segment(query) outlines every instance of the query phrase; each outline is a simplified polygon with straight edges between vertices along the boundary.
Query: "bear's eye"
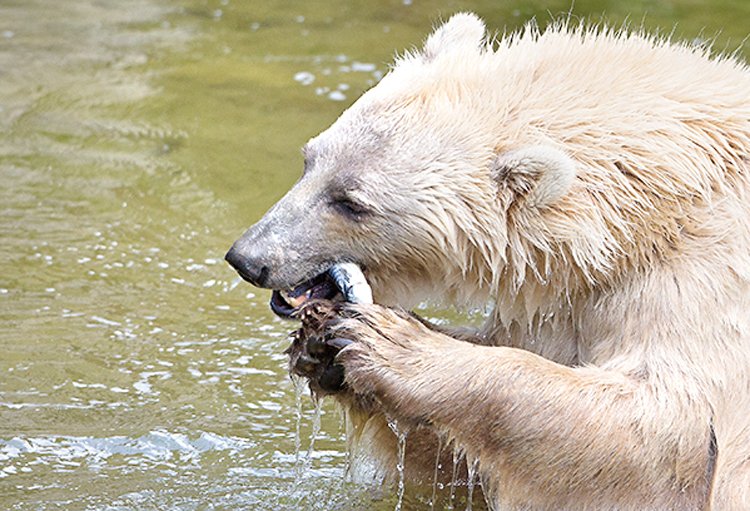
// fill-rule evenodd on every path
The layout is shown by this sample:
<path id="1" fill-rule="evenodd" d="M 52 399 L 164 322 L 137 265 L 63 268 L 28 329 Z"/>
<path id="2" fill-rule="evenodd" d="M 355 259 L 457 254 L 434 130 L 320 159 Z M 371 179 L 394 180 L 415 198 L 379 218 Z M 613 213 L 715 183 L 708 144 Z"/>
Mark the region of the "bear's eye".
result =
<path id="1" fill-rule="evenodd" d="M 369 210 L 364 206 L 347 197 L 337 197 L 332 199 L 330 203 L 334 210 L 346 217 L 357 220 L 361 219 L 364 216 L 369 213 Z"/>

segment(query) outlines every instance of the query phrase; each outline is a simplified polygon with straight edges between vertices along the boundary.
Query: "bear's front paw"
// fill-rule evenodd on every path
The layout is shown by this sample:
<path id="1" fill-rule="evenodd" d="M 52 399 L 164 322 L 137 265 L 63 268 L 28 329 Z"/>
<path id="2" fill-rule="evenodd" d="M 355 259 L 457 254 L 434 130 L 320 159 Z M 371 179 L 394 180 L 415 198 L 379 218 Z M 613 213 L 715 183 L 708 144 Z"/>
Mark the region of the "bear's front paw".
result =
<path id="1" fill-rule="evenodd" d="M 316 395 L 323 395 L 337 393 L 345 389 L 344 374 L 344 367 L 334 359 L 341 349 L 352 343 L 349 339 L 326 336 L 326 325 L 336 317 L 333 303 L 321 301 L 310 303 L 300 312 L 302 328 L 292 333 L 293 344 L 285 351 L 289 356 L 289 367 L 290 373 L 307 378 L 311 389 Z"/>
<path id="2" fill-rule="evenodd" d="M 322 338 L 336 340 L 340 345 L 344 339 L 347 344 L 336 354 L 335 363 L 343 365 L 347 389 L 360 400 L 379 403 L 387 408 L 391 405 L 390 401 L 410 394 L 413 380 L 419 376 L 416 370 L 432 357 L 425 351 L 430 349 L 429 336 L 434 333 L 412 315 L 404 311 L 371 304 L 339 303 L 332 307 L 322 317 L 317 310 L 311 319 L 303 320 L 303 329 L 316 328 Z"/>
<path id="3" fill-rule="evenodd" d="M 392 341 L 383 334 L 393 326 L 393 318 L 398 314 L 386 308 L 375 305 L 357 305 L 319 300 L 306 303 L 297 316 L 302 324 L 300 329 L 293 333 L 293 342 L 287 351 L 290 357 L 290 372 L 309 379 L 311 389 L 316 393 L 324 395 L 349 390 L 361 397 L 372 394 L 376 378 L 374 372 L 383 373 L 388 364 L 389 359 L 396 358 L 392 350 Z"/>
<path id="4" fill-rule="evenodd" d="M 408 312 L 372 304 L 331 303 L 325 300 L 307 303 L 298 315 L 303 325 L 295 334 L 295 339 L 289 350 L 291 372 L 309 379 L 312 392 L 323 395 L 336 393 L 338 399 L 353 400 L 360 408 L 383 411 L 392 417 L 411 422 L 422 422 L 426 413 L 422 405 L 429 405 L 435 379 L 444 373 L 440 369 L 444 342 L 463 345 L 432 330 Z"/>

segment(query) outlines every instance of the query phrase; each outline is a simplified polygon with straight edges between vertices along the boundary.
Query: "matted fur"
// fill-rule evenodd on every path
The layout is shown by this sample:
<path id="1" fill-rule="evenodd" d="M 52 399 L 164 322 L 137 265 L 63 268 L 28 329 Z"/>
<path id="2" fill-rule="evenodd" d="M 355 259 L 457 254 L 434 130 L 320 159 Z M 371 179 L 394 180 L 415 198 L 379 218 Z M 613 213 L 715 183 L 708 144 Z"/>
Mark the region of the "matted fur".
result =
<path id="1" fill-rule="evenodd" d="M 461 164 L 476 163 L 475 174 L 488 168 L 488 143 L 497 154 L 533 145 L 545 144 L 570 154 L 577 164 L 577 184 L 562 201 L 543 209 L 518 207 L 512 190 L 495 200 L 496 190 L 487 186 L 486 179 L 466 180 L 453 186 L 465 187 L 467 212 L 442 207 L 442 213 L 460 217 L 435 223 L 440 228 L 451 224 L 456 234 L 446 238 L 445 266 L 459 271 L 447 284 L 460 298 L 468 289 L 485 289 L 479 301 L 508 292 L 508 285 L 541 284 L 573 293 L 584 287 L 614 283 L 629 269 L 646 268 L 673 249 L 672 240 L 697 208 L 704 211 L 727 193 L 744 193 L 750 138 L 750 77 L 746 65 L 729 56 L 711 57 L 706 47 L 677 43 L 644 33 L 558 23 L 542 31 L 534 24 L 492 43 L 480 38 L 443 48 L 443 52 L 426 58 L 419 52 L 399 59 L 389 75 L 352 108 L 356 111 L 401 108 L 406 101 L 424 101 L 430 108 L 416 109 L 403 115 L 416 126 L 441 122 L 446 132 L 454 132 L 476 144 L 477 160 L 471 162 L 465 153 L 455 160 Z M 458 15 L 438 31 L 449 32 L 454 23 L 472 36 L 482 32 L 466 30 L 464 25 L 482 23 L 469 15 Z M 464 178 L 466 169 L 447 167 L 430 171 L 449 172 Z M 498 221 L 498 208 L 509 213 L 508 222 Z M 409 113 L 430 117 L 426 119 L 407 117 Z M 507 268 L 511 276 L 497 270 Z"/>
<path id="2" fill-rule="evenodd" d="M 750 509 L 750 70 L 733 56 L 712 56 L 708 49 L 638 32 L 556 23 L 543 30 L 533 25 L 497 40 L 489 40 L 479 18 L 461 13 L 436 30 L 422 50 L 401 57 L 390 72 L 306 148 L 309 170 L 297 186 L 264 219 L 251 240 L 258 245 L 262 232 L 275 232 L 273 242 L 307 246 L 308 257 L 320 254 L 365 265 L 377 304 L 408 305 L 427 296 L 455 304 L 495 302 L 494 310 L 482 331 L 458 335 L 430 328 L 418 319 L 378 305 L 350 306 L 321 333 L 355 340 L 338 355 L 346 371 L 348 391 L 340 395 L 361 438 L 393 467 L 394 442 L 385 425 L 385 414 L 424 430 L 446 433 L 479 460 L 485 489 L 501 509 Z M 342 179 L 355 185 L 346 193 L 370 212 L 354 224 L 312 201 Z M 321 269 L 274 247 L 279 256 L 269 264 L 272 285 L 292 285 Z M 424 448 L 407 460 L 407 473 L 429 472 L 435 454 Z M 305 236 L 283 235 L 277 217 L 305 223 Z"/>
<path id="3" fill-rule="evenodd" d="M 398 61 L 389 75 L 362 99 L 369 115 L 399 107 L 412 130 L 426 125 L 466 140 L 476 153 L 420 162 L 419 179 L 432 179 L 451 190 L 425 186 L 435 194 L 432 216 L 418 219 L 435 227 L 436 250 L 414 256 L 440 269 L 425 287 L 455 303 L 496 300 L 495 312 L 481 334 L 492 344 L 518 347 L 525 351 L 479 353 L 406 325 L 396 326 L 373 311 L 375 332 L 362 322 L 348 326 L 343 334 L 361 341 L 345 359 L 350 384 L 365 394 L 374 393 L 388 413 L 403 420 L 423 416 L 479 457 L 488 490 L 507 508 L 562 509 L 742 509 L 750 506 L 750 207 L 748 200 L 750 162 L 750 74 L 746 66 L 730 56 L 710 57 L 709 50 L 641 33 L 556 24 L 542 31 L 533 25 L 491 44 L 477 30 L 464 27 L 480 21 L 463 14 L 438 30 L 460 32 Z M 537 208 L 505 180 L 492 187 L 493 155 L 544 144 L 568 155 L 575 162 L 575 180 L 558 200 Z M 399 275 L 375 275 L 375 291 L 395 285 Z M 715 431 L 719 455 L 709 461 L 710 427 Z M 712 462 L 717 470 L 710 503 L 708 495 Z M 466 384 L 478 386 L 482 401 L 473 400 Z M 523 354 L 534 352 L 571 369 Z M 408 301 L 409 290 L 401 290 L 396 301 Z M 409 108 L 409 102 L 424 102 L 429 108 Z"/>

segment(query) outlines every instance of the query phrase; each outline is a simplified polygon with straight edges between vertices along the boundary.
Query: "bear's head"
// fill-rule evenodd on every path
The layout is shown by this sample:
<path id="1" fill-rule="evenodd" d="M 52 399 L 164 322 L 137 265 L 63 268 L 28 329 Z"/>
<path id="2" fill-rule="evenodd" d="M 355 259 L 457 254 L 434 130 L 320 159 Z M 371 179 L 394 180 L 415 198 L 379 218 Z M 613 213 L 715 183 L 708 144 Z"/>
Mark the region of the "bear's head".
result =
<path id="1" fill-rule="evenodd" d="M 258 286 L 282 291 L 314 280 L 337 262 L 351 262 L 362 266 L 378 303 L 410 306 L 426 297 L 451 302 L 484 301 L 496 291 L 499 281 L 516 279 L 517 272 L 507 272 L 509 250 L 520 250 L 518 234 L 508 227 L 510 214 L 525 222 L 526 238 L 545 234 L 545 211 L 554 207 L 575 183 L 575 163 L 559 148 L 542 136 L 511 132 L 498 137 L 498 123 L 516 113 L 487 107 L 493 100 L 482 80 L 486 80 L 485 56 L 492 52 L 482 23 L 475 15 L 459 14 L 434 31 L 420 51 L 403 57 L 381 82 L 362 96 L 330 128 L 306 143 L 304 173 L 294 187 L 234 244 L 226 258 L 245 279 Z"/>

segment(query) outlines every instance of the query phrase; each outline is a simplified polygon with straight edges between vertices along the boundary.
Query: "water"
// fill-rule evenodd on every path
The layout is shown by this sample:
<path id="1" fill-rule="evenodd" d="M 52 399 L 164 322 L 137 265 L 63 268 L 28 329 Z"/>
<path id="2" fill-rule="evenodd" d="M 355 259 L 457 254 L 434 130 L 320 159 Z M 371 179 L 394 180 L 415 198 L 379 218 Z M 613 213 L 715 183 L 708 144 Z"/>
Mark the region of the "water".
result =
<path id="1" fill-rule="evenodd" d="M 466 511 L 472 511 L 473 501 L 473 494 L 476 483 L 476 479 L 478 474 L 479 464 L 480 458 L 476 457 L 470 460 L 468 453 L 466 457 L 467 465 L 467 504 Z"/>
<path id="2" fill-rule="evenodd" d="M 305 455 L 303 467 L 305 473 L 310 468 L 315 447 L 315 441 L 320 433 L 322 412 L 322 400 L 316 400 L 312 422 L 312 426 L 308 449 Z"/>
<path id="3" fill-rule="evenodd" d="M 462 448 L 458 445 L 454 444 L 452 458 L 452 472 L 450 486 L 450 494 L 448 504 L 448 509 L 452 510 L 455 509 L 455 505 L 457 492 L 457 488 L 460 483 L 459 476 L 459 466 L 464 454 Z"/>
<path id="4" fill-rule="evenodd" d="M 396 463 L 397 477 L 397 501 L 395 507 L 395 511 L 401 511 L 403 504 L 405 489 L 405 465 L 406 443 L 408 432 L 405 428 L 400 428 L 396 419 L 390 419 L 388 422 L 389 427 L 397 437 L 397 459 Z"/>
<path id="5" fill-rule="evenodd" d="M 438 444 L 436 452 L 436 457 L 434 467 L 432 487 L 432 491 L 430 499 L 430 511 L 434 511 L 436 503 L 437 497 L 437 493 L 439 481 L 439 473 L 441 466 L 441 459 L 442 451 L 444 440 L 444 435 L 440 434 L 438 437 Z"/>
<path id="6" fill-rule="evenodd" d="M 303 415 L 302 408 L 302 401 L 305 390 L 305 385 L 301 378 L 293 375 L 292 380 L 294 385 L 295 395 L 295 426 L 294 449 L 294 460 L 296 474 L 295 477 L 298 481 L 302 475 L 302 464 L 300 463 L 301 441 L 301 431 Z M 316 409 L 316 414 L 315 418 L 319 423 L 318 409 Z M 322 408 L 320 410 L 322 413 Z M 319 433 L 319 431 L 314 433 Z"/>
<path id="7" fill-rule="evenodd" d="M 569 10 L 571 1 L 434 1 L 378 3 L 359 0 L 314 1 L 291 3 L 227 0 L 10 0 L 0 3 L 0 394 L 0 510 L 370 509 L 393 510 L 398 499 L 395 490 L 376 491 L 366 484 L 344 480 L 348 456 L 338 412 L 324 401 L 308 471 L 296 487 L 299 449 L 294 439 L 310 439 L 316 409 L 305 394 L 298 409 L 283 353 L 292 324 L 275 319 L 266 306 L 268 294 L 241 283 L 221 259 L 229 244 L 296 181 L 302 168 L 298 147 L 337 117 L 341 110 L 382 75 L 394 53 L 419 43 L 435 20 L 459 9 L 476 9 L 495 29 Z M 736 48 L 748 33 L 750 3 L 725 0 L 611 2 L 588 0 L 575 2 L 575 14 L 597 18 L 603 10 L 616 23 L 629 19 L 690 37 L 717 38 L 718 47 Z M 428 509 L 430 491 L 406 486 L 403 509 Z"/>

